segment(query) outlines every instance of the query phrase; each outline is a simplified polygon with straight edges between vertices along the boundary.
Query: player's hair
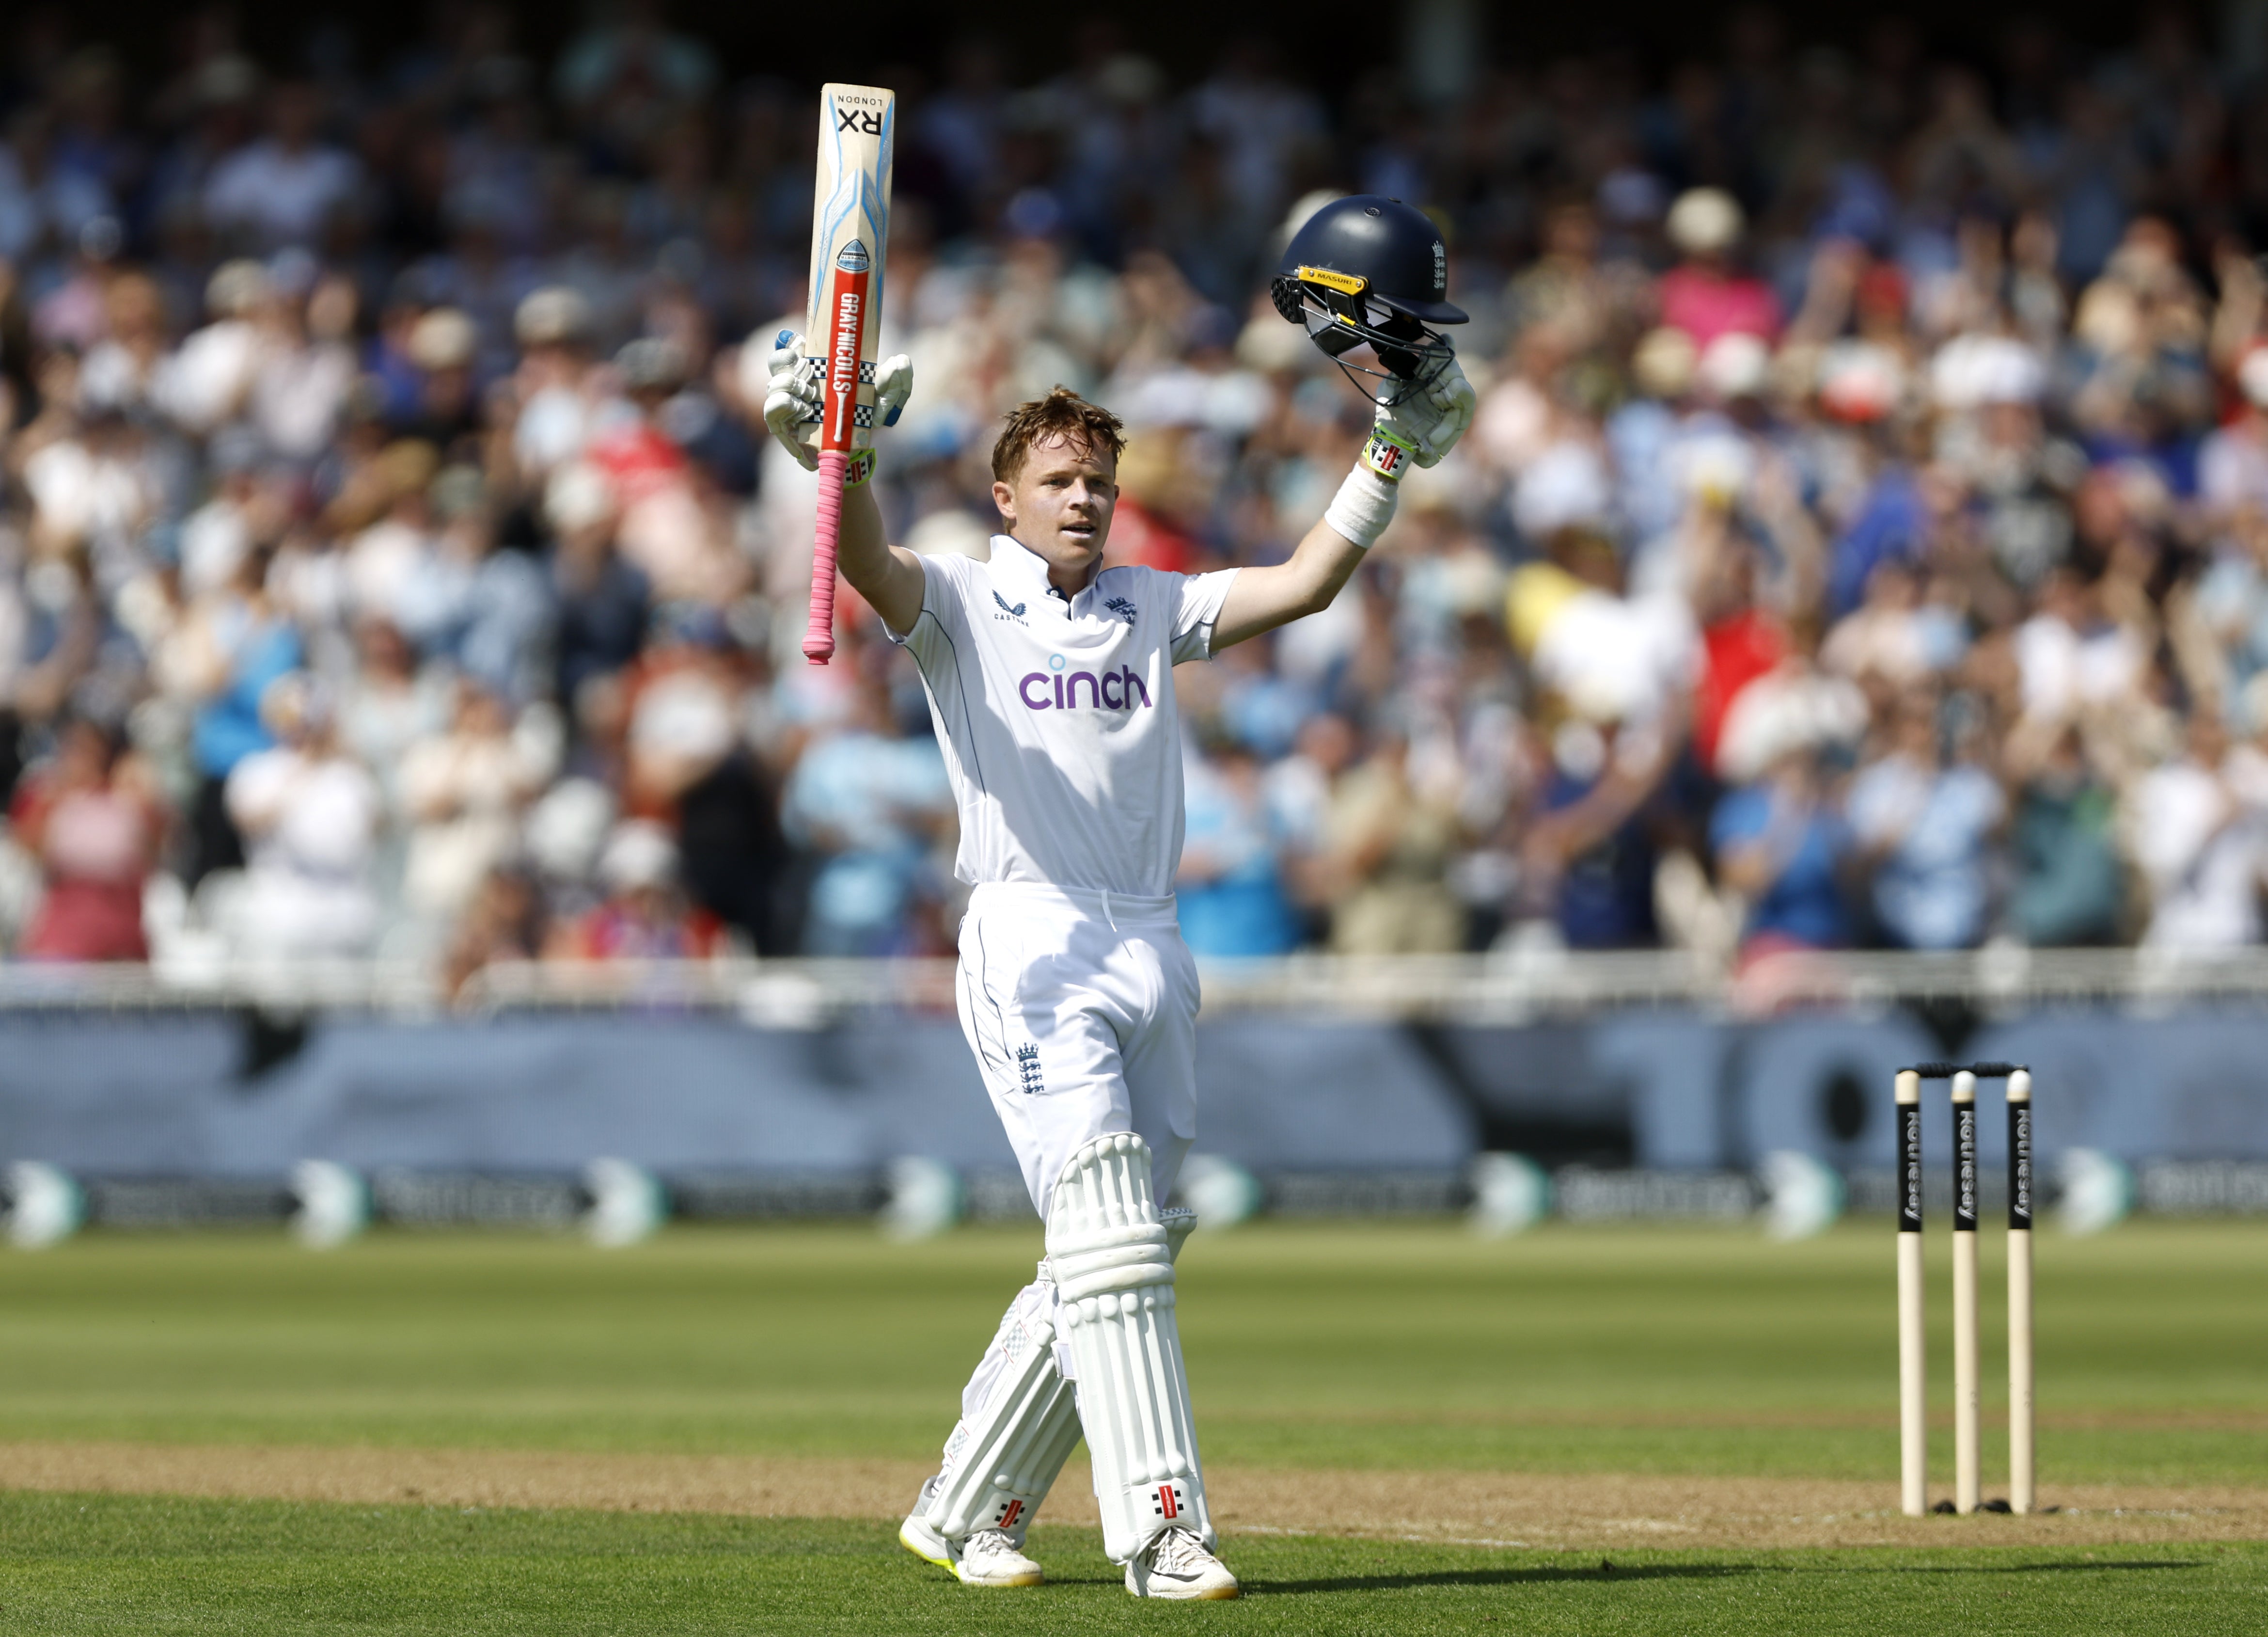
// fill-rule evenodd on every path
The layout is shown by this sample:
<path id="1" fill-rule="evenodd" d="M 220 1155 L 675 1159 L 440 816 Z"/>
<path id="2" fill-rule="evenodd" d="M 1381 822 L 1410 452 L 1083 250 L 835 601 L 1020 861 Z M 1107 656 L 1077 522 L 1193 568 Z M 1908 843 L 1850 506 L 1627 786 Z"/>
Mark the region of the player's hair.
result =
<path id="1" fill-rule="evenodd" d="M 1124 452 L 1123 424 L 1116 416 L 1060 385 L 1044 397 L 1024 402 L 1010 412 L 991 455 L 991 471 L 996 481 L 1012 483 L 1033 447 L 1060 437 L 1083 454 L 1096 455 L 1107 451 L 1115 462 Z"/>

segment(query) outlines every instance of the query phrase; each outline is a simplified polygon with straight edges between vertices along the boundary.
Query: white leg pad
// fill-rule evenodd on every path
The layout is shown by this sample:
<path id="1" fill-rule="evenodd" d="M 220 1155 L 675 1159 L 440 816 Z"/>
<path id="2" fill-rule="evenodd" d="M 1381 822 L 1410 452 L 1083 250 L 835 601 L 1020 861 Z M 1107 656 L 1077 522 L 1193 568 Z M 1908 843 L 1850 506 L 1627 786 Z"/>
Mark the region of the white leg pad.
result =
<path id="1" fill-rule="evenodd" d="M 1139 1136 L 1116 1132 L 1095 1139 L 1073 1153 L 1055 1188 L 1047 1230 L 1049 1257 L 1059 1299 L 1060 1328 L 1071 1359 L 1079 1416 L 1090 1452 L 1108 1557 L 1125 1563 L 1169 1526 L 1189 1530 L 1211 1548 L 1217 1539 L 1207 1512 L 1175 1313 L 1170 1239 L 1152 1193 L 1149 1150 Z"/>
<path id="2" fill-rule="evenodd" d="M 957 1540 L 981 1529 L 1002 1528 L 1021 1546 L 1030 1523 L 1082 1435 L 1073 1386 L 1057 1368 L 1055 1290 L 1042 1266 L 1042 1279 L 1012 1303 L 964 1397 L 964 1412 L 946 1445 L 944 1467 L 924 1489 L 917 1511 L 940 1535 Z M 1197 1221 L 1194 1211 L 1175 1206 L 1162 1213 L 1170 1257 L 1176 1257 Z"/>
<path id="3" fill-rule="evenodd" d="M 1057 1369 L 1054 1288 L 1044 1279 L 1019 1294 L 964 1396 L 963 1414 L 946 1444 L 943 1468 L 924 1491 L 921 1512 L 939 1534 L 956 1539 L 986 1528 L 1002 1528 L 1020 1545 L 1034 1515 L 1079 1440 L 1079 1426 L 1072 1389 Z"/>

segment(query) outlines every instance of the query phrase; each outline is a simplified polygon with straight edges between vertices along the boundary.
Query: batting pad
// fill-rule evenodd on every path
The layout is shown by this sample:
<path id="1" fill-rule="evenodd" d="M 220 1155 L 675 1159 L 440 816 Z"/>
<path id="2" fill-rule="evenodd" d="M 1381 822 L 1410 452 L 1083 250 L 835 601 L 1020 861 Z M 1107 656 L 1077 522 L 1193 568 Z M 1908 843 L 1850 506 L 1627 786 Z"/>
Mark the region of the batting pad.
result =
<path id="1" fill-rule="evenodd" d="M 1059 1300 L 1059 1325 L 1070 1355 L 1103 1526 L 1106 1553 L 1115 1561 L 1127 1562 L 1168 1526 L 1187 1529 L 1212 1547 L 1216 1538 L 1206 1508 L 1175 1313 L 1168 1235 L 1152 1194 L 1150 1153 L 1139 1136 L 1117 1132 L 1095 1139 L 1072 1154 L 1054 1191 L 1047 1231 L 1049 1258 Z"/>
<path id="2" fill-rule="evenodd" d="M 1058 1369 L 1056 1290 L 1042 1263 L 1041 1282 L 1021 1294 L 1006 1316 L 964 1401 L 964 1414 L 947 1442 L 942 1471 L 925 1490 L 921 1514 L 938 1533 L 957 1540 L 985 1527 L 1005 1530 L 1020 1548 L 1030 1523 L 1082 1435 L 1073 1388 Z M 1173 1206 L 1161 1213 L 1169 1258 L 1176 1257 L 1197 1220 L 1193 1210 Z"/>
<path id="3" fill-rule="evenodd" d="M 1001 1528 L 1020 1546 L 1031 1520 L 1079 1439 L 1080 1428 L 1072 1387 L 1057 1370 L 1054 1290 L 1044 1279 L 1023 1292 L 1008 1311 L 977 1377 L 964 1397 L 963 1413 L 946 1447 L 943 1469 L 926 1492 L 923 1515 L 939 1533 L 957 1540 L 983 1529 Z"/>

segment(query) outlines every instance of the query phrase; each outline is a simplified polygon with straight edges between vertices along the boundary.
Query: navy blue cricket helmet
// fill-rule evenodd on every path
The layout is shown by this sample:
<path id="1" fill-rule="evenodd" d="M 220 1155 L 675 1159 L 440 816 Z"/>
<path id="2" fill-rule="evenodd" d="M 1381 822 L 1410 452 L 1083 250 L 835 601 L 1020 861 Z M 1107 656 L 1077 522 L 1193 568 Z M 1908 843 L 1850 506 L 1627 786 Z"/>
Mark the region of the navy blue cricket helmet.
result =
<path id="1" fill-rule="evenodd" d="M 1453 357 L 1451 343 L 1432 326 L 1464 323 L 1469 314 L 1447 300 L 1447 246 L 1435 223 L 1412 206 L 1380 195 L 1354 195 L 1333 202 L 1314 213 L 1292 238 L 1270 288 L 1274 306 L 1287 321 L 1302 324 L 1316 345 L 1353 378 L 1365 375 L 1383 385 L 1375 391 L 1359 379 L 1355 383 L 1381 403 L 1395 403 L 1440 375 Z M 1382 369 L 1349 363 L 1343 355 L 1367 343 Z"/>

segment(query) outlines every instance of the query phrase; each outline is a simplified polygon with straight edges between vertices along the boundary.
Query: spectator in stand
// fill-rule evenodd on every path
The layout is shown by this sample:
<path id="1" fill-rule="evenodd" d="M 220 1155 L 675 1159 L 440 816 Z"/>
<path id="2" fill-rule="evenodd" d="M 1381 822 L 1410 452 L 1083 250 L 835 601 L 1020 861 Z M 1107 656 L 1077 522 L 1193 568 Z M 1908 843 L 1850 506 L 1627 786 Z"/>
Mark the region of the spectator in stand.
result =
<path id="1" fill-rule="evenodd" d="M 2216 675 L 2214 691 L 2228 698 L 2243 697 L 2250 684 L 2268 667 L 2268 494 L 2260 505 L 2246 504 L 2229 513 L 2213 562 L 2198 582 L 2195 611 L 2211 644 L 2206 663 Z M 2268 350 L 2257 356 L 2268 362 Z"/>
<path id="2" fill-rule="evenodd" d="M 1749 904 L 1740 951 L 1742 962 L 1785 953 L 1841 948 L 1849 943 L 1851 925 L 1842 881 L 1852 844 L 1848 827 L 1830 798 L 1823 768 L 1812 744 L 1798 741 L 1779 753 L 1761 782 L 1727 793 L 1712 817 L 1710 833 L 1719 879 Z"/>
<path id="3" fill-rule="evenodd" d="M 494 503 L 478 468 L 457 464 L 438 474 L 430 490 L 438 533 L 393 601 L 395 616 L 425 655 L 452 664 L 484 688 L 512 701 L 528 700 L 548 688 L 555 612 L 552 584 L 527 552 L 501 546 Z"/>
<path id="4" fill-rule="evenodd" d="M 1788 639 L 1779 620 L 1756 601 L 1756 553 L 1742 544 L 1730 544 L 1719 559 L 1721 571 L 1710 576 L 1701 612 L 1705 618 L 1701 635 L 1703 662 L 1694 697 L 1693 748 L 1702 766 L 1713 772 L 1719 768 L 1719 746 L 1727 719 L 1751 683 L 1771 675 L 1787 658 Z"/>
<path id="5" fill-rule="evenodd" d="M 8 816 L 16 840 L 38 859 L 45 880 L 45 894 L 18 951 L 27 959 L 63 962 L 145 961 L 149 953 L 143 924 L 144 887 L 156 864 L 165 829 L 160 803 L 116 732 L 85 718 L 66 721 L 52 758 L 19 785 Z"/>
<path id="6" fill-rule="evenodd" d="M 578 464 L 563 467 L 552 476 L 543 491 L 545 510 L 556 536 L 549 563 L 553 596 L 557 608 L 557 697 L 571 703 L 578 699 L 585 683 L 624 671 L 637 657 L 649 622 L 652 594 L 647 576 L 621 555 L 615 547 L 616 504 L 611 482 L 594 466 Z"/>
<path id="7" fill-rule="evenodd" d="M 2205 438 L 2198 461 L 2198 495 L 2216 520 L 2225 521 L 2242 513 L 2268 516 L 2268 345 L 2256 345 L 2243 358 L 2235 375 L 2242 397 L 2240 411 Z"/>
<path id="8" fill-rule="evenodd" d="M 859 689 L 854 714 L 839 726 L 817 735 L 801 756 L 783 798 L 783 822 L 787 835 L 821 859 L 811 888 L 804 937 L 806 953 L 828 955 L 884 955 L 921 952 L 908 936 L 920 928 L 911 908 L 922 896 L 936 896 L 930 849 L 952 811 L 951 792 L 941 755 L 933 737 L 908 738 L 897 726 L 887 689 L 871 680 Z"/>
<path id="9" fill-rule="evenodd" d="M 262 254 L 284 247 L 315 247 L 358 202 L 361 173 L 352 155 L 320 139 L 319 130 L 324 114 L 320 90 L 312 82 L 296 81 L 278 86 L 270 97 L 268 136 L 238 151 L 215 168 L 203 195 L 207 222 L 223 241 Z"/>
<path id="10" fill-rule="evenodd" d="M 1248 746 L 1233 738 L 1216 737 L 1189 764 L 1186 777 L 1186 833 L 1176 894 L 1183 936 L 1192 952 L 1202 957 L 1253 957 L 1285 954 L 1298 946 L 1299 925 L 1284 889 L 1278 856 L 1281 841 L 1266 797 L 1260 759 Z"/>
<path id="11" fill-rule="evenodd" d="M 247 859 L 225 785 L 244 759 L 275 744 L 261 704 L 272 685 L 300 666 L 305 649 L 299 634 L 275 605 L 265 588 L 270 553 L 255 548 L 244 553 L 228 583 L 192 602 L 159 653 L 159 673 L 172 693 L 194 707 L 193 748 L 199 781 L 191 816 L 192 844 L 188 882 L 193 886 L 213 870 L 240 867 Z"/>
<path id="12" fill-rule="evenodd" d="M 1952 756 L 1948 741 L 1958 734 L 1973 752 L 1974 731 L 1963 734 L 1955 721 L 1973 702 L 1962 695 L 1943 702 L 1924 691 L 1904 697 L 1889 744 L 1853 779 L 1847 801 L 1851 829 L 1863 862 L 1873 866 L 1871 904 L 1890 943 L 1912 949 L 1951 949 L 1975 946 L 1986 933 L 1991 908 L 1988 844 L 2002 822 L 2006 805 L 1997 779 L 1974 762 Z"/>
<path id="13" fill-rule="evenodd" d="M 1455 808 L 1438 793 L 1419 789 L 1410 777 L 1409 740 L 1401 731 L 1387 730 L 1373 734 L 1368 756 L 1336 777 L 1328 799 L 1316 871 L 1329 886 L 1331 906 L 1329 947 L 1335 953 L 1366 955 L 1458 952 L 1465 944 L 1465 912 L 1447 884 L 1447 868 L 1459 836 Z"/>
<path id="14" fill-rule="evenodd" d="M 2191 715 L 2184 753 L 2145 774 L 2133 788 L 2126 820 L 2132 855 L 2152 893 L 2151 914 L 2141 940 L 2146 947 L 2203 954 L 2256 944 L 2261 940 L 2261 894 L 2268 867 L 2262 815 L 2242 801 L 2229 783 L 2229 735 L 2214 712 L 2199 710 Z"/>
<path id="15" fill-rule="evenodd" d="M 1714 958 L 1745 891 L 1751 948 L 2151 939 L 2169 948 L 2249 943 L 2266 752 L 2213 743 L 2268 720 L 2268 296 L 2245 199 L 2268 196 L 2268 91 L 2176 28 L 2096 56 L 2068 42 L 2001 82 L 1905 53 L 1779 57 L 1750 18 L 1725 61 L 1576 58 L 1541 79 L 1474 56 L 1463 99 L 1326 98 L 1248 40 L 1173 74 L 1094 37 L 1067 67 L 966 45 L 904 77 L 887 327 L 925 384 L 881 443 L 876 497 L 909 548 L 985 555 L 992 512 L 984 451 L 1005 409 L 1062 381 L 1093 390 L 1133 425 L 1111 558 L 1182 570 L 1277 562 L 1322 512 L 1370 413 L 1265 291 L 1277 245 L 1339 189 L 1387 190 L 1441 212 L 1459 354 L 1482 397 L 1472 438 L 1406 484 L 1397 523 L 1335 605 L 1184 686 L 1190 719 L 1238 744 L 1193 765 L 1186 894 L 1193 937 L 1219 947 L 1451 950 L 1513 930 L 1585 948 L 1671 939 Z M 327 53 L 320 81 L 272 76 L 207 18 L 192 63 L 149 94 L 57 11 L 0 60 L 0 789 L 29 750 L 91 757 L 74 720 L 136 724 L 112 788 L 147 792 L 158 858 L 190 884 L 188 933 L 239 928 L 233 779 L 245 765 L 344 822 L 328 853 L 263 783 L 254 885 L 276 904 L 333 893 L 359 930 L 323 948 L 425 948 L 451 974 L 534 947 L 718 950 L 693 905 L 760 949 L 948 948 L 945 814 L 923 796 L 864 829 L 856 801 L 934 753 L 908 675 L 865 669 L 876 623 L 846 598 L 831 669 L 800 660 L 816 482 L 755 425 L 773 336 L 804 304 L 810 109 L 780 82 L 725 83 L 711 48 L 643 4 L 533 62 L 492 10 L 395 62 Z M 465 678 L 548 750 L 498 784 L 438 774 L 498 753 L 450 719 Z M 260 712 L 271 683 L 304 667 L 338 703 L 337 749 L 311 727 L 279 748 Z M 629 830 L 607 917 L 593 919 L 603 839 L 621 823 L 657 825 L 674 864 Z M 1925 753 L 1922 702 L 1966 701 L 1960 754 Z M 411 763 L 455 793 L 422 810 L 399 799 Z M 384 800 L 361 816 L 355 761 Z"/>
<path id="16" fill-rule="evenodd" d="M 1668 213 L 1664 230 L 1682 260 L 1660 279 L 1659 298 L 1662 323 L 1690 336 L 1697 350 L 1704 353 L 1723 336 L 1743 335 L 1767 341 L 1776 338 L 1782 321 L 1778 304 L 1767 284 L 1739 269 L 1734 261 L 1746 229 L 1744 212 L 1731 195 L 1717 188 L 1697 188 L 1680 195 Z"/>
<path id="17" fill-rule="evenodd" d="M 329 698 L 306 674 L 294 671 L 275 680 L 262 695 L 262 714 L 274 743 L 244 756 L 226 776 L 227 810 L 250 855 L 243 878 L 217 916 L 239 954 L 264 962 L 368 954 L 379 929 L 380 908 L 370 878 L 383 808 L 376 780 L 339 745 Z"/>
<path id="18" fill-rule="evenodd" d="M 2011 837 L 2014 870 L 2009 918 L 2014 933 L 2028 944 L 2051 947 L 2112 943 L 2120 934 L 2125 870 L 2118 847 L 2117 794 L 2088 763 L 2079 729 L 2061 723 L 2045 731 L 2013 734 L 2007 757 L 2011 776 L 2018 789 Z"/>
<path id="19" fill-rule="evenodd" d="M 511 384 L 514 417 L 512 431 L 512 451 L 519 483 L 537 489 L 556 471 L 581 456 L 594 436 L 600 400 L 588 351 L 593 321 L 589 304 L 578 291 L 565 286 L 547 286 L 529 293 L 515 313 L 514 332 L 522 350 L 520 364 Z"/>
<path id="20" fill-rule="evenodd" d="M 1602 709 L 1595 720 L 1571 716 L 1551 736 L 1551 763 L 1521 845 L 1520 890 L 1531 907 L 1551 919 L 1561 943 L 1574 950 L 1648 948 L 1658 941 L 1654 902 L 1659 817 L 1650 810 L 1669 776 L 1678 740 L 1663 724 L 1627 725 Z"/>
<path id="21" fill-rule="evenodd" d="M 534 707 L 517 723 L 502 698 L 468 679 L 460 684 L 453 723 L 446 734 L 422 740 L 410 747 L 400 765 L 401 798 L 411 825 L 403 881 L 403 907 L 438 928 L 456 921 L 481 884 L 516 851 L 520 816 L 556 772 L 557 730 L 548 707 Z"/>
<path id="22" fill-rule="evenodd" d="M 601 854 L 598 873 L 607 895 L 603 901 L 551 935 L 545 951 L 549 957 L 573 960 L 696 960 L 713 957 L 725 948 L 725 927 L 717 918 L 690 905 L 678 883 L 678 851 L 664 829 L 650 821 L 631 820 L 617 827 Z"/>
<path id="23" fill-rule="evenodd" d="M 491 872 L 482 883 L 450 940 L 443 962 L 443 984 L 452 999 L 460 996 L 476 973 L 491 964 L 534 961 L 542 952 L 546 936 L 544 897 L 539 882 L 531 875 L 517 869 L 501 868 Z"/>

